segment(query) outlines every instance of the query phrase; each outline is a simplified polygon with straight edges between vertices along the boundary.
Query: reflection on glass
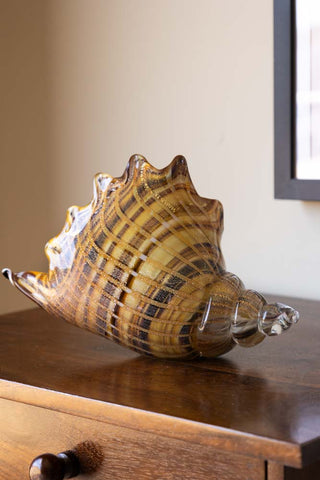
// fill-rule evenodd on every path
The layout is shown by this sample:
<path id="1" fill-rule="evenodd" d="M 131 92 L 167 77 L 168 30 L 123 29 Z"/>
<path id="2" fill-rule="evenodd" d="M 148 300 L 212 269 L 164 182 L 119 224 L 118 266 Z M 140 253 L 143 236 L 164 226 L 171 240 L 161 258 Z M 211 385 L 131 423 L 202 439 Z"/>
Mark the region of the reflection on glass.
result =
<path id="1" fill-rule="evenodd" d="M 296 149 L 297 153 L 296 162 L 296 177 L 302 179 L 320 179 L 320 0 L 296 0 L 296 26 L 297 30 L 296 34 L 296 112 L 297 116 L 296 129 Z"/>

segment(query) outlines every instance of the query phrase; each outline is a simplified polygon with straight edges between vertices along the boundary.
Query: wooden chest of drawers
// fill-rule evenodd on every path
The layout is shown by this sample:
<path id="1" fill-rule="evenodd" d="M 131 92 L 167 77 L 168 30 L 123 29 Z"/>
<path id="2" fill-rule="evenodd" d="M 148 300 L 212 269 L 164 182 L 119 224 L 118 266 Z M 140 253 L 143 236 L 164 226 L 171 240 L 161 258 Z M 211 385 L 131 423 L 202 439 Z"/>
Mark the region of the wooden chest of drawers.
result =
<path id="1" fill-rule="evenodd" d="M 318 480 L 320 473 L 320 303 L 291 299 L 289 303 L 300 310 L 302 319 L 299 325 L 282 337 L 267 340 L 256 348 L 247 350 L 239 347 L 221 359 L 186 362 L 162 361 L 141 357 L 110 342 L 48 316 L 44 311 L 37 309 L 2 316 L 0 322 L 1 350 L 0 417 L 0 479 L 27 479 L 29 465 L 34 457 L 45 452 L 58 453 L 72 448 L 77 444 L 89 440 L 99 445 L 103 453 L 103 459 L 95 474 L 81 474 L 76 478 L 101 479 L 119 479 L 270 480 Z"/>

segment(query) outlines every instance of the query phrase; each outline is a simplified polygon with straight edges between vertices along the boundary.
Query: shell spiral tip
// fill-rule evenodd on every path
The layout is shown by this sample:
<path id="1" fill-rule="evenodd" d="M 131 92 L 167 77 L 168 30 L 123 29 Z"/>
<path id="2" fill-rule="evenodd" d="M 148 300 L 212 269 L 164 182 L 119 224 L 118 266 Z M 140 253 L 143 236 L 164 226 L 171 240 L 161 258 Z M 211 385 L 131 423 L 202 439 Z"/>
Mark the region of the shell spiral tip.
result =
<path id="1" fill-rule="evenodd" d="M 284 331 L 290 328 L 291 325 L 297 323 L 299 320 L 299 312 L 296 310 L 284 304 L 280 303 L 276 303 L 274 304 L 267 304 L 264 306 L 260 315 L 260 329 L 265 335 L 270 336 L 280 335 Z"/>

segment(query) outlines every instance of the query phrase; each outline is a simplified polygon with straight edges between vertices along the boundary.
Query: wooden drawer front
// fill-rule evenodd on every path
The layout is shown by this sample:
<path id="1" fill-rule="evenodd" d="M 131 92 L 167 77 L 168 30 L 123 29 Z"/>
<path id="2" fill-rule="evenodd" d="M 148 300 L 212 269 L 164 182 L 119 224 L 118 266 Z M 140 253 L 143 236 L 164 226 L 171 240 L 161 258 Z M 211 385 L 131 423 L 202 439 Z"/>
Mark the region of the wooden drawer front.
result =
<path id="1" fill-rule="evenodd" d="M 0 419 L 1 425 L 0 448 L 0 479 L 21 480 L 28 478 L 28 467 L 34 457 L 43 453 L 56 453 L 73 448 L 77 443 L 90 440 L 100 444 L 104 453 L 104 460 L 99 470 L 91 475 L 81 475 L 77 478 L 113 480 L 158 480 L 188 480 L 264 480 L 264 461 L 239 455 L 229 455 L 215 451 L 210 447 L 190 444 L 184 441 L 170 439 L 141 431 L 116 426 L 21 403 L 0 399 Z"/>

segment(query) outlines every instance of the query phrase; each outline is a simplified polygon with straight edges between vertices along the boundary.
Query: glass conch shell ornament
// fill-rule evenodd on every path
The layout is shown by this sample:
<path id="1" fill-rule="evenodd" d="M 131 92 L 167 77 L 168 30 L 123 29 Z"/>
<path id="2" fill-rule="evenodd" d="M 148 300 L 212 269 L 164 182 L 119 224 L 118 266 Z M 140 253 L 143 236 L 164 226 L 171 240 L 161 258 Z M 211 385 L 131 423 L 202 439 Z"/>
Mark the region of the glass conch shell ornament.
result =
<path id="1" fill-rule="evenodd" d="M 106 337 L 139 353 L 166 358 L 214 357 L 226 353 L 237 344 L 248 347 L 258 344 L 267 336 L 277 335 L 298 321 L 299 313 L 283 303 L 268 304 L 262 295 L 252 290 L 246 290 L 241 280 L 235 275 L 226 271 L 220 244 L 223 227 L 223 209 L 220 201 L 200 197 L 193 186 L 184 156 L 176 156 L 169 166 L 159 170 L 150 165 L 144 157 L 135 154 L 130 159 L 124 174 L 117 179 L 101 172 L 94 177 L 94 199 L 85 207 L 69 207 L 65 224 L 60 234 L 48 242 L 45 249 L 49 262 L 49 273 L 29 272 L 14 273 L 9 269 L 4 269 L 3 274 L 20 290 L 51 314 L 87 330 Z"/>

